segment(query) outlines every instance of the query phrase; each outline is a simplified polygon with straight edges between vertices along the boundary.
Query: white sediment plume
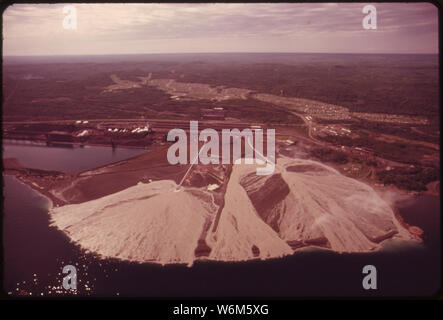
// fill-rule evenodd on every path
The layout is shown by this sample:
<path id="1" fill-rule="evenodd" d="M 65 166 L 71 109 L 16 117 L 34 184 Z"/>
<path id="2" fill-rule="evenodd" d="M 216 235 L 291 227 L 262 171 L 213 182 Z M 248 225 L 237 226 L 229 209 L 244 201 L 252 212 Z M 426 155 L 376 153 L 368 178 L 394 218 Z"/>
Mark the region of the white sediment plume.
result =
<path id="1" fill-rule="evenodd" d="M 111 257 L 140 262 L 173 263 L 184 263 L 190 265 L 198 258 L 227 261 L 241 261 L 255 258 L 266 259 L 292 254 L 299 247 L 312 245 L 325 247 L 338 252 L 365 252 L 379 249 L 384 240 L 394 238 L 408 240 L 413 238 L 397 221 L 391 208 L 370 186 L 342 175 L 332 168 L 314 161 L 282 157 L 277 160 L 276 170 L 272 176 L 255 176 L 256 165 L 235 164 L 226 189 L 224 207 L 216 220 L 217 208 L 206 186 L 200 189 L 183 187 L 178 190 L 176 182 L 168 180 L 157 181 L 146 184 L 140 184 L 96 200 L 51 209 L 52 225 L 56 226 L 82 247 L 106 257 Z M 196 257 L 196 250 L 202 239 L 210 249 L 209 253 Z M 277 192 L 276 198 L 271 194 L 279 186 L 285 192 Z"/>

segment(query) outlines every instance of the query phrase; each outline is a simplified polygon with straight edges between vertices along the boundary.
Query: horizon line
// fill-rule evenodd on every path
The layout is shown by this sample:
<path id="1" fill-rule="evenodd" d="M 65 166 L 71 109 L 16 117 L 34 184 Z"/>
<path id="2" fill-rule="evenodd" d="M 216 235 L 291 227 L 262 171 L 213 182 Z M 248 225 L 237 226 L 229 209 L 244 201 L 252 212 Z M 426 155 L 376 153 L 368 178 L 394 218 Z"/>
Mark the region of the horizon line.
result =
<path id="1" fill-rule="evenodd" d="M 439 52 L 435 53 L 436 52 L 423 53 L 425 52 L 410 52 L 406 53 L 402 52 L 283 52 L 265 52 L 267 51 L 259 52 L 251 52 L 243 51 L 239 52 L 233 51 L 227 52 L 173 52 L 151 53 L 106 53 L 98 54 L 94 53 L 90 54 L 50 54 L 16 55 L 7 55 L 3 54 L 1 58 L 8 57 L 61 57 L 74 56 L 78 57 L 83 56 L 110 56 L 133 55 L 161 55 L 200 54 L 266 54 L 341 54 L 372 55 L 435 55 L 439 55 Z"/>

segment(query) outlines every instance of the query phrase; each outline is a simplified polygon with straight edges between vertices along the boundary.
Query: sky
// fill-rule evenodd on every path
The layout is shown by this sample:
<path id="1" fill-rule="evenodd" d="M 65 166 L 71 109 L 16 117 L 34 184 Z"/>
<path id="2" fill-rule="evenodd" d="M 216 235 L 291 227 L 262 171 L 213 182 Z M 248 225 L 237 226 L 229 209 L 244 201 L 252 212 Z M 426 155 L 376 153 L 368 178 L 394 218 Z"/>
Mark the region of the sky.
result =
<path id="1" fill-rule="evenodd" d="M 377 12 L 377 29 L 364 30 L 362 22 L 366 14 L 362 12 L 363 7 L 371 3 L 268 3 L 254 4 L 250 3 L 150 4 L 72 4 L 76 8 L 77 24 L 76 29 L 64 29 L 63 21 L 67 15 L 63 13 L 64 4 L 13 4 L 3 12 L 3 55 L 64 55 L 172 53 L 219 52 L 309 52 L 332 53 L 438 53 L 438 9 L 430 3 L 372 3 Z"/>

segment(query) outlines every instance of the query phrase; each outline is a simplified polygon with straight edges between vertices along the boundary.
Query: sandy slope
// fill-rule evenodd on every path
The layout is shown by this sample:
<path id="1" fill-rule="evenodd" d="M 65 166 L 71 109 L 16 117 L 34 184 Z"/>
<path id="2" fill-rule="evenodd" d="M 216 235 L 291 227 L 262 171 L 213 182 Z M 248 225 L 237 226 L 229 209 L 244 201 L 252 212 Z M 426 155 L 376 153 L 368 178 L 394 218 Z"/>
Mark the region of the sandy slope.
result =
<path id="1" fill-rule="evenodd" d="M 216 230 L 213 234 L 209 234 L 207 238 L 208 245 L 213 248 L 209 258 L 216 260 L 244 260 L 253 259 L 252 246 L 257 246 L 260 251 L 260 258 L 278 257 L 287 254 L 291 254 L 292 250 L 287 243 L 280 238 L 258 215 L 253 206 L 246 192 L 239 183 L 239 179 L 252 170 L 255 172 L 255 167 L 250 165 L 241 164 L 235 165 L 229 181 L 225 197 L 225 205 L 222 211 L 220 220 Z"/>
<path id="2" fill-rule="evenodd" d="M 201 201 L 188 192 L 174 192 L 176 186 L 175 182 L 165 180 L 146 184 L 139 184 L 117 193 L 80 204 L 69 205 L 62 207 L 54 208 L 51 213 L 53 225 L 66 232 L 72 240 L 80 244 L 83 248 L 98 253 L 104 257 L 113 257 L 136 261 L 155 261 L 161 263 L 192 263 L 194 259 L 194 251 L 206 217 L 216 212 L 210 204 Z"/>
<path id="3" fill-rule="evenodd" d="M 306 160 L 294 160 L 283 157 L 280 162 L 283 167 L 308 164 L 314 167 L 313 171 L 297 172 L 291 172 L 287 170 L 281 170 L 283 180 L 288 184 L 290 192 L 284 201 L 285 211 L 281 213 L 280 234 L 283 239 L 305 241 L 313 238 L 324 237 L 332 250 L 342 252 L 351 252 L 368 251 L 379 247 L 379 243 L 395 234 L 403 238 L 408 238 L 409 234 L 398 224 L 391 208 L 370 186 L 342 175 L 334 169 L 317 162 Z"/>
<path id="4" fill-rule="evenodd" d="M 211 249 L 207 259 L 230 261 L 248 260 L 257 257 L 263 259 L 291 254 L 296 248 L 312 245 L 321 246 L 340 252 L 360 252 L 378 249 L 383 241 L 394 236 L 403 239 L 411 239 L 410 234 L 397 222 L 389 205 L 368 185 L 342 175 L 334 169 L 314 161 L 281 157 L 278 161 L 274 174 L 267 176 L 256 176 L 256 165 L 234 164 L 225 195 L 225 202 L 218 224 L 214 226 L 217 208 L 205 186 L 199 189 L 182 187 L 176 192 L 177 184 L 169 179 L 133 186 L 122 191 L 91 201 L 51 209 L 52 224 L 67 233 L 71 239 L 86 249 L 98 253 L 104 257 L 112 257 L 141 262 L 150 261 L 160 263 L 184 263 L 191 265 L 195 259 L 195 250 L 205 225 L 212 224 L 204 240 Z"/>

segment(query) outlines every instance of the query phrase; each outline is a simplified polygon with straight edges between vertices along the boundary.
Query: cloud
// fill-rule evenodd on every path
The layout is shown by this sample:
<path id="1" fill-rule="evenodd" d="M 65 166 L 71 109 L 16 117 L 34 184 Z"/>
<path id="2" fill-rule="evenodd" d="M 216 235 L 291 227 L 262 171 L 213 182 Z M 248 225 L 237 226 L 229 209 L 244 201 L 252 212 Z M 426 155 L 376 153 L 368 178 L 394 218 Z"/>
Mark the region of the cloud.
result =
<path id="1" fill-rule="evenodd" d="M 4 14 L 4 54 L 28 54 L 111 53 L 171 52 L 171 48 L 181 53 L 190 48 L 185 43 L 181 48 L 171 42 L 182 43 L 184 39 L 192 43 L 192 50 L 203 52 L 211 51 L 211 47 L 220 48 L 219 41 L 225 41 L 227 51 L 247 50 L 246 43 L 251 43 L 251 49 L 265 52 L 284 50 L 295 50 L 302 47 L 307 51 L 333 52 L 338 49 L 349 52 L 359 52 L 358 46 L 364 44 L 361 38 L 373 40 L 374 50 L 381 52 L 400 52 L 411 49 L 411 43 L 416 43 L 417 51 L 438 52 L 438 10 L 433 5 L 425 3 L 376 3 L 377 12 L 378 30 L 369 31 L 362 28 L 363 9 L 364 3 L 265 3 L 255 4 L 233 3 L 211 3 L 207 4 L 76 4 L 78 21 L 78 30 L 66 30 L 62 28 L 63 14 L 63 4 L 16 4 L 7 8 Z"/>

